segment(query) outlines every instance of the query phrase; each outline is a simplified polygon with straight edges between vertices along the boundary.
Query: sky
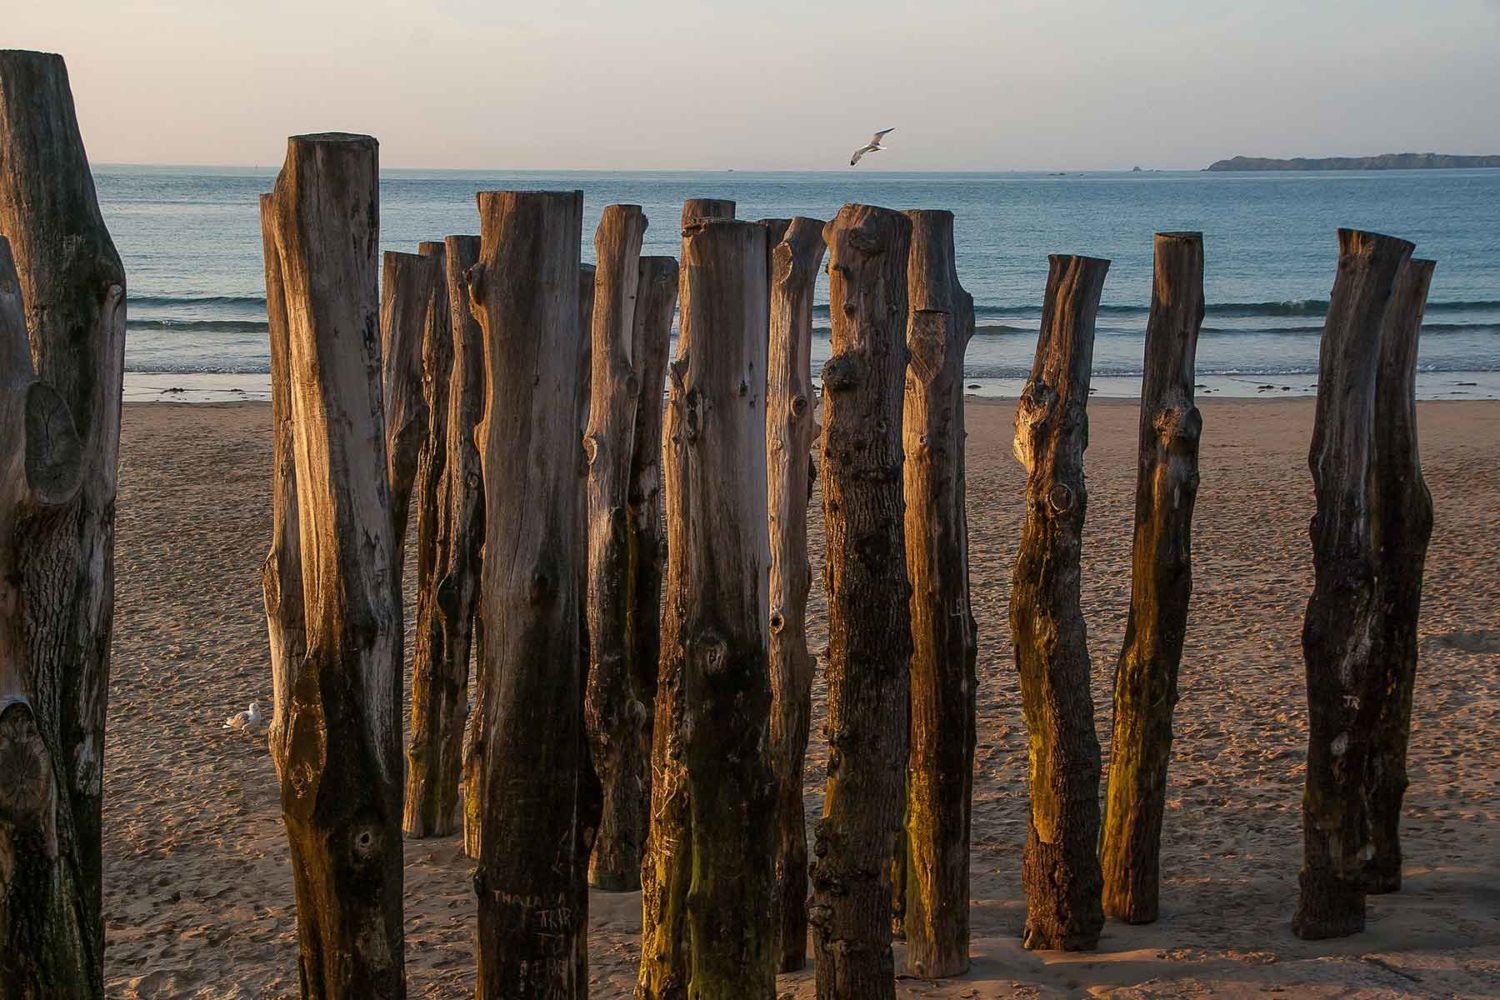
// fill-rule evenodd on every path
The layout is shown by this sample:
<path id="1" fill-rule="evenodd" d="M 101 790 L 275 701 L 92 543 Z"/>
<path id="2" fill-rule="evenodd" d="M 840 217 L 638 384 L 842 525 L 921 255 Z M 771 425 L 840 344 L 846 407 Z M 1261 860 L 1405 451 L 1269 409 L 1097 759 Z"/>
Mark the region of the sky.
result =
<path id="1" fill-rule="evenodd" d="M 472 169 L 846 169 L 850 153 L 878 128 L 895 127 L 887 151 L 863 159 L 861 170 L 1195 169 L 1229 155 L 1362 155 L 1406 151 L 1500 154 L 1500 0 L 674 0 L 574 0 L 520 4 L 494 0 L 0 0 L 0 46 L 60 51 L 67 59 L 86 144 L 94 163 L 273 165 L 281 161 L 287 134 L 336 130 L 374 134 L 385 166 Z"/>

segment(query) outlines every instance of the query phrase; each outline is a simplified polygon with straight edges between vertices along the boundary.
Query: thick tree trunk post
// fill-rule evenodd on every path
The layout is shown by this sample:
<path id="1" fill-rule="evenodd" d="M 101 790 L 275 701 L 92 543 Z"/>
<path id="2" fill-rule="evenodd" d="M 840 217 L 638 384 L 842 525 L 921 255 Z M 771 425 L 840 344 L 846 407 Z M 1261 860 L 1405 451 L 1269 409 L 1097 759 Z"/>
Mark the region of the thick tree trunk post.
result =
<path id="1" fill-rule="evenodd" d="M 649 835 L 652 734 L 661 643 L 661 594 L 666 555 L 661 482 L 663 391 L 673 318 L 677 303 L 679 270 L 675 257 L 657 256 L 640 258 L 632 349 L 640 382 L 640 393 L 636 409 L 628 497 L 631 586 L 628 627 L 636 695 L 643 708 L 641 731 L 641 814 L 644 820 L 643 837 Z"/>
<path id="2" fill-rule="evenodd" d="M 687 996 L 689 954 L 686 923 L 687 893 L 691 878 L 691 832 L 687 777 L 684 770 L 684 669 L 681 650 L 672 648 L 673 638 L 683 627 L 685 609 L 674 595 L 671 582 L 671 530 L 667 530 L 667 591 L 661 614 L 661 650 L 652 726 L 649 829 L 646 858 L 642 867 L 643 922 L 640 967 L 636 991 L 639 1000 L 678 1000 Z M 716 199 L 688 199 L 682 213 L 685 261 L 688 229 L 700 221 L 734 218 L 735 203 Z M 675 488 L 674 468 L 681 442 L 673 440 L 669 417 L 663 428 L 664 491 L 669 501 Z M 686 286 L 685 267 L 679 284 Z"/>
<path id="3" fill-rule="evenodd" d="M 970 605 L 968 543 L 965 503 L 964 355 L 974 328 L 972 299 L 958 282 L 953 241 L 953 214 L 946 211 L 911 211 L 913 234 L 908 273 L 908 364 L 903 416 L 906 555 L 912 588 L 911 743 L 907 777 L 904 931 L 907 943 L 907 968 L 915 975 L 934 979 L 962 974 L 969 965 L 969 858 L 973 758 L 975 746 L 976 628 Z"/>
<path id="4" fill-rule="evenodd" d="M 48 745 L 47 721 L 32 666 L 28 617 L 39 594 L 27 586 L 32 578 L 24 567 L 47 551 L 49 527 L 66 526 L 83 478 L 81 443 L 64 400 L 34 373 L 19 281 L 8 241 L 0 235 L 0 677 L 0 946 L 0 997 L 40 998 L 59 982 L 68 996 L 99 996 L 96 965 L 85 939 L 79 880 L 63 861 L 58 827 L 72 828 L 65 791 L 59 787 L 58 758 Z"/>
<path id="5" fill-rule="evenodd" d="M 18 525 L 20 600 L 24 607 L 27 690 L 2 711 L 12 752 L 46 751 L 33 766 L 56 810 L 56 844 L 13 831 L 4 889 L 0 891 L 0 996 L 102 995 L 101 839 L 100 812 L 113 594 L 113 532 L 125 326 L 124 271 L 99 211 L 62 57 L 34 52 L 0 51 L 0 232 L 10 239 L 37 377 L 50 388 L 27 389 L 23 403 L 27 440 L 27 485 L 12 481 L 22 509 L 35 502 L 45 509 Z M 61 485 L 76 464 L 77 495 L 64 500 Z M 65 430 L 51 423 L 70 417 L 76 430 L 77 456 Z M 59 482 L 45 482 L 39 472 L 56 461 Z M 25 379 L 17 364 L 0 373 L 4 380 Z"/>
<path id="6" fill-rule="evenodd" d="M 765 385 L 768 299 L 764 228 L 749 222 L 714 220 L 690 224 L 684 243 L 681 329 L 666 418 L 670 444 L 671 487 L 668 492 L 669 599 L 682 613 L 665 639 L 667 654 L 681 664 L 686 724 L 683 745 L 690 810 L 691 887 L 687 895 L 689 995 L 706 1000 L 771 999 L 776 976 L 775 925 L 772 920 L 774 829 L 768 820 L 776 801 L 766 745 L 771 698 L 765 630 L 768 617 L 765 446 Z"/>
<path id="7" fill-rule="evenodd" d="M 1399 833 L 1402 803 L 1407 785 L 1406 761 L 1418 651 L 1417 631 L 1425 558 L 1433 520 L 1432 500 L 1421 471 L 1416 422 L 1414 381 L 1421 323 L 1435 262 L 1413 258 L 1400 274 L 1385 320 L 1375 407 L 1374 458 L 1380 593 L 1376 669 L 1384 672 L 1378 681 L 1380 710 L 1372 743 L 1369 800 L 1373 855 L 1364 865 L 1367 893 L 1393 892 L 1401 888 L 1402 860 Z"/>
<path id="8" fill-rule="evenodd" d="M 475 883 L 479 910 L 477 995 L 488 1000 L 586 996 L 586 859 L 579 857 L 580 775 L 588 760 L 582 724 L 579 563 L 583 556 L 579 438 L 581 356 L 588 341 L 579 323 L 578 277 L 582 202 L 581 192 L 482 192 L 477 196 L 483 232 L 480 262 L 470 269 L 469 293 L 484 332 L 488 399 L 479 434 L 485 486 L 485 553 L 480 595 L 484 634 L 483 757 L 478 785 L 482 823 Z"/>
<path id="9" fill-rule="evenodd" d="M 1145 344 L 1134 533 L 1131 607 L 1115 680 L 1113 738 L 1101 855 L 1104 914 L 1135 924 L 1154 922 L 1158 917 L 1159 849 L 1172 737 L 1172 713 L 1177 700 L 1177 679 L 1191 595 L 1191 523 L 1198 483 L 1197 459 L 1202 417 L 1194 405 L 1195 350 L 1204 311 L 1202 238 L 1197 232 L 1156 234 L 1153 294 Z"/>
<path id="10" fill-rule="evenodd" d="M 601 786 L 602 810 L 589 870 L 590 886 L 613 891 L 633 891 L 639 888 L 640 866 L 647 821 L 641 794 L 644 765 L 641 755 L 642 707 L 636 696 L 630 653 L 630 567 L 628 495 L 639 381 L 633 354 L 641 243 L 648 222 L 638 205 L 607 205 L 595 236 L 596 262 L 591 340 L 590 413 L 583 440 L 587 460 L 587 618 L 589 662 L 585 696 L 586 723 L 594 768 Z"/>
<path id="11" fill-rule="evenodd" d="M 273 454 L 272 477 L 272 542 L 262 569 L 262 591 L 267 618 L 272 678 L 273 713 L 267 744 L 280 781 L 286 779 L 290 751 L 289 713 L 296 676 L 306 652 L 306 620 L 298 506 L 289 332 L 281 260 L 277 245 L 275 205 L 271 194 L 262 194 L 260 204 L 269 337 Z"/>
<path id="12" fill-rule="evenodd" d="M 1019 547 L 1010 606 L 1011 630 L 1030 742 L 1030 815 L 1023 857 L 1023 882 L 1029 904 L 1023 946 L 1030 949 L 1090 950 L 1096 946 L 1103 923 L 1101 903 L 1102 876 L 1098 857 L 1100 750 L 1094 724 L 1085 623 L 1080 606 L 1080 550 L 1086 507 L 1083 455 L 1087 442 L 1087 405 L 1096 314 L 1109 262 L 1101 259 L 1053 255 L 1050 268 L 1040 332 L 1032 373 L 1024 388 L 1017 413 L 1014 453 L 1027 472 L 1026 494 L 1027 514 Z"/>
<path id="13" fill-rule="evenodd" d="M 1361 231 L 1339 230 L 1340 257 L 1322 339 L 1317 403 L 1309 462 L 1314 482 L 1316 513 L 1310 525 L 1315 578 L 1302 632 L 1309 701 L 1309 745 L 1303 803 L 1304 855 L 1293 931 L 1305 940 L 1342 936 L 1362 931 L 1365 921 L 1364 867 L 1372 849 L 1366 785 L 1385 669 L 1373 660 L 1379 615 L 1379 570 L 1372 495 L 1372 453 L 1383 323 L 1399 275 L 1414 248 L 1406 241 Z"/>
<path id="14" fill-rule="evenodd" d="M 388 473 L 396 544 L 395 559 L 400 579 L 411 498 L 415 484 L 421 452 L 428 433 L 430 416 L 423 383 L 424 332 L 435 289 L 443 282 L 442 263 L 429 256 L 398 252 L 385 252 L 382 274 L 380 308 L 381 354 Z"/>
<path id="15" fill-rule="evenodd" d="M 400 696 L 403 637 L 381 403 L 377 278 L 378 146 L 369 136 L 328 134 L 293 137 L 272 195 L 275 242 L 286 304 L 297 493 L 306 618 L 306 652 L 290 687 L 290 704 L 281 708 L 288 740 L 281 794 L 297 897 L 303 993 L 319 997 L 404 997 L 402 899 Z"/>
<path id="16" fill-rule="evenodd" d="M 807 537 L 808 509 L 811 492 L 811 446 L 816 430 L 810 361 L 814 287 L 825 249 L 822 221 L 800 217 L 789 223 L 772 251 L 766 433 L 770 561 L 769 584 L 769 664 L 772 694 L 770 733 L 771 764 L 777 788 L 776 899 L 779 971 L 791 973 L 806 966 L 808 865 L 803 796 L 803 768 L 809 735 L 814 659 L 807 644 L 806 613 L 811 574 Z"/>
<path id="17" fill-rule="evenodd" d="M 826 733 L 830 751 L 823 817 L 817 825 L 809 921 L 813 930 L 818 998 L 893 998 L 894 966 L 891 948 L 891 871 L 896 838 L 902 824 L 909 732 L 909 675 L 912 644 L 903 522 L 902 388 L 906 372 L 907 268 L 912 229 L 910 220 L 898 211 L 847 204 L 823 232 L 828 246 L 833 355 L 823 369 L 822 477 L 827 556 L 825 583 L 829 605 L 828 710 Z"/>
<path id="18" fill-rule="evenodd" d="M 455 354 L 455 333 L 445 243 L 424 241 L 418 251 L 436 262 L 438 272 L 431 286 L 422 339 L 423 389 L 429 424 L 420 455 L 414 492 L 417 508 L 417 586 L 415 648 L 412 665 L 411 721 L 407 755 L 404 831 L 413 838 L 450 835 L 458 826 L 458 789 L 461 769 L 462 743 L 468 707 L 468 624 L 461 645 L 454 647 L 459 627 L 455 613 L 453 567 L 456 525 L 455 487 L 449 471 L 450 395 Z"/>

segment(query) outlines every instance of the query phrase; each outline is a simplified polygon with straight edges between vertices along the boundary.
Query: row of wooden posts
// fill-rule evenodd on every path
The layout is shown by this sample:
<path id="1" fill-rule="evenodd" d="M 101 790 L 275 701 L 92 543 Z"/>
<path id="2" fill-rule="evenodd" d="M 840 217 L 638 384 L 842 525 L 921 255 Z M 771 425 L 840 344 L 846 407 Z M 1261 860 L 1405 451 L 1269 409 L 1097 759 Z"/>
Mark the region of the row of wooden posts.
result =
<path id="1" fill-rule="evenodd" d="M 305 996 L 403 996 L 402 837 L 456 833 L 476 859 L 478 996 L 585 996 L 588 887 L 644 890 L 640 998 L 773 996 L 776 971 L 801 967 L 810 928 L 820 998 L 893 996 L 892 914 L 902 926 L 911 973 L 952 976 L 968 966 L 968 860 L 976 685 L 964 498 L 962 363 L 974 313 L 955 271 L 951 213 L 846 206 L 834 220 L 735 221 L 732 202 L 693 200 L 684 207 L 682 261 L 640 255 L 646 220 L 636 206 L 608 206 L 596 235 L 596 266 L 581 266 L 581 193 L 480 193 L 480 232 L 386 257 L 383 298 L 378 292 L 378 154 L 369 136 L 294 136 L 273 192 L 262 199 L 274 423 L 273 546 L 263 571 L 276 705 L 270 737 L 293 864 Z M 0 523 L 0 997 L 102 996 L 99 803 L 112 593 L 112 529 L 124 328 L 124 274 L 97 208 L 61 58 L 3 51 L 0 65 L 0 253 Z M 1031 812 L 1023 858 L 1028 948 L 1093 948 L 1107 914 L 1135 923 L 1154 919 L 1172 708 L 1187 616 L 1200 417 L 1193 403 L 1193 356 L 1203 312 L 1203 247 L 1197 234 L 1159 234 L 1143 390 L 1131 611 L 1116 677 L 1114 739 L 1104 817 L 1080 590 L 1087 404 L 1094 322 L 1108 261 L 1053 256 L 1035 365 L 1017 410 L 1015 452 L 1027 471 L 1025 521 L 1011 594 L 1011 629 L 1031 744 Z M 1416 653 L 1415 622 L 1432 509 L 1417 462 L 1413 389 L 1417 337 L 1432 267 L 1391 237 L 1345 231 L 1326 325 L 1313 447 L 1315 587 L 1304 629 L 1311 720 L 1297 933 L 1313 939 L 1361 929 L 1366 895 L 1400 885 L 1399 818 Z M 834 355 L 823 369 L 820 478 L 826 531 L 828 779 L 810 867 L 801 804 L 813 668 L 805 631 L 815 397 L 809 365 L 813 286 L 827 248 Z M 402 542 L 415 509 L 418 592 L 410 738 L 402 764 Z M 471 714 L 466 689 L 471 646 L 478 680 Z M 678 356 L 666 362 L 680 288 Z"/>

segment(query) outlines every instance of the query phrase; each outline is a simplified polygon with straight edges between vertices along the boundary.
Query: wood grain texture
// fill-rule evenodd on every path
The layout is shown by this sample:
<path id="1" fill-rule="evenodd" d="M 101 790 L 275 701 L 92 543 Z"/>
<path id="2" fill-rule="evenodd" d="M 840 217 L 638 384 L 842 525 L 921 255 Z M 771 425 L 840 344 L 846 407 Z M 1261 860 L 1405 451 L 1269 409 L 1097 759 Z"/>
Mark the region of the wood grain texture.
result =
<path id="1" fill-rule="evenodd" d="M 55 54 L 0 50 L 0 230 L 10 245 L 36 382 L 16 363 L 0 374 L 12 384 L 10 434 L 24 434 L 28 449 L 62 447 L 68 419 L 76 433 L 78 489 L 66 502 L 33 504 L 42 499 L 40 465 L 28 469 L 26 487 L 14 479 L 7 489 L 21 491 L 22 502 L 11 512 L 22 548 L 16 553 L 25 646 L 25 700 L 1 709 L 12 749 L 30 748 L 55 802 L 55 837 L 19 837 L 0 853 L 7 875 L 0 899 L 0 996 L 101 996 L 103 971 L 101 809 L 107 691 L 114 606 L 114 532 L 123 354 L 126 330 L 124 269 L 100 214 L 63 59 Z M 11 317 L 12 354 L 20 347 Z"/>
<path id="2" fill-rule="evenodd" d="M 381 282 L 380 317 L 382 379 L 388 471 L 399 569 L 402 564 L 411 500 L 423 448 L 428 438 L 430 407 L 424 388 L 424 335 L 436 292 L 444 283 L 441 262 L 428 255 L 389 251 L 384 254 Z"/>
<path id="3" fill-rule="evenodd" d="M 907 773 L 902 924 L 907 944 L 906 969 L 914 975 L 932 979 L 962 974 L 969 965 L 969 853 L 975 736 L 976 624 L 970 607 L 968 537 L 965 506 L 964 355 L 974 328 L 973 301 L 957 280 L 951 212 L 925 210 L 908 212 L 913 230 L 908 279 L 907 366 L 903 412 L 905 543 L 912 592 L 910 608 L 912 630 L 910 752 Z"/>
<path id="4" fill-rule="evenodd" d="M 1375 665 L 1380 703 L 1370 760 L 1369 805 L 1373 854 L 1365 865 L 1365 883 L 1368 893 L 1395 892 L 1401 885 L 1402 860 L 1400 825 L 1403 799 L 1408 782 L 1406 761 L 1418 658 L 1418 626 L 1427 546 L 1433 527 L 1433 502 L 1421 470 L 1416 420 L 1415 379 L 1420 329 L 1435 262 L 1412 258 L 1401 271 L 1385 317 L 1376 390 L 1374 448 L 1378 576 L 1380 583 Z"/>
<path id="5" fill-rule="evenodd" d="M 1103 904 L 1106 915 L 1135 924 L 1156 921 L 1159 907 L 1159 857 L 1178 676 L 1191 596 L 1191 528 L 1198 483 L 1197 458 L 1202 419 L 1194 403 L 1195 350 L 1204 312 L 1203 289 L 1204 260 L 1201 233 L 1160 233 L 1155 236 L 1153 293 L 1146 335 L 1133 544 L 1131 605 L 1115 680 L 1113 737 L 1102 846 Z"/>
<path id="6" fill-rule="evenodd" d="M 816 960 L 816 993 L 821 1000 L 848 997 L 893 998 L 894 965 L 891 947 L 891 866 L 903 815 L 909 715 L 909 673 L 912 644 L 903 521 L 902 391 L 906 368 L 907 270 L 912 222 L 898 211 L 846 204 L 824 231 L 829 254 L 832 356 L 823 368 L 824 406 L 821 469 L 827 551 L 825 577 L 829 614 L 827 742 L 829 757 L 823 816 L 816 826 L 810 916 Z"/>
<path id="7" fill-rule="evenodd" d="M 584 557 L 580 439 L 582 357 L 588 340 L 580 324 L 578 289 L 582 194 L 575 192 L 481 192 L 478 197 L 482 234 L 480 261 L 469 270 L 469 295 L 484 332 L 487 402 L 478 434 L 485 487 L 485 540 L 480 612 L 483 623 L 483 754 L 478 788 L 482 821 L 475 886 L 478 897 L 478 997 L 498 999 L 584 997 L 587 992 L 586 857 L 579 857 L 580 774 L 588 762 L 582 722 L 581 563 Z"/>
<path id="8" fill-rule="evenodd" d="M 1402 269 L 1406 267 L 1414 246 L 1403 240 L 1361 231 L 1339 230 L 1340 257 L 1322 338 L 1317 403 L 1309 460 L 1317 509 L 1309 529 L 1313 549 L 1314 583 L 1302 633 L 1309 702 L 1309 745 L 1303 801 L 1303 859 L 1293 931 L 1306 940 L 1357 934 L 1365 924 L 1364 865 L 1372 849 L 1366 782 L 1380 702 L 1377 692 L 1383 672 L 1372 661 L 1378 627 L 1378 558 L 1371 501 L 1374 419 L 1385 316 Z"/>
<path id="9" fill-rule="evenodd" d="M 770 328 L 767 379 L 766 435 L 770 569 L 769 659 L 772 697 L 770 732 L 771 761 L 777 787 L 776 898 L 780 972 L 797 971 L 806 965 L 807 941 L 808 858 L 804 809 L 804 762 L 808 743 L 815 662 L 807 641 L 807 601 L 812 578 L 808 549 L 808 511 L 813 485 L 811 446 L 817 431 L 811 365 L 814 289 L 824 254 L 823 221 L 801 217 L 774 228 L 782 231 L 771 252 L 770 293 Z"/>
<path id="10" fill-rule="evenodd" d="M 1014 453 L 1026 472 L 1026 514 L 1013 580 L 1010 609 L 1013 643 L 1029 737 L 1031 805 L 1022 866 L 1028 909 L 1023 944 L 1030 949 L 1089 950 L 1096 946 L 1103 923 L 1100 864 L 1098 859 L 1100 750 L 1094 724 L 1086 630 L 1080 606 L 1080 549 L 1086 506 L 1083 454 L 1087 441 L 1087 405 L 1096 314 L 1109 261 L 1054 254 L 1050 266 L 1036 357 L 1017 410 Z"/>
<path id="11" fill-rule="evenodd" d="M 297 902 L 303 995 L 322 997 L 404 997 L 402 882 L 400 702 L 402 683 L 402 618 L 381 403 L 377 273 L 378 225 L 378 145 L 368 136 L 333 133 L 292 137 L 271 203 L 288 330 L 290 385 L 307 650 L 292 679 L 289 704 L 280 707 L 288 741 L 281 789 Z"/>

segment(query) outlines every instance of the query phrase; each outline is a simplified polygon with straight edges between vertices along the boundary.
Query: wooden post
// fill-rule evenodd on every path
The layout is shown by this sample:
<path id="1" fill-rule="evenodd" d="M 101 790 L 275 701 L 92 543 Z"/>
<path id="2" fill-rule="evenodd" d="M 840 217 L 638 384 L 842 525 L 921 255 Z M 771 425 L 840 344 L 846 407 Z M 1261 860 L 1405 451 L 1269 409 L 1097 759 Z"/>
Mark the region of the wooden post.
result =
<path id="1" fill-rule="evenodd" d="M 975 747 L 976 627 L 970 604 L 968 542 L 965 505 L 964 354 L 974 328 L 973 300 L 958 282 L 953 241 L 953 214 L 946 211 L 911 211 L 913 234 L 908 271 L 908 363 L 903 417 L 906 556 L 912 588 L 911 714 L 905 833 L 906 888 L 903 918 L 909 972 L 928 979 L 957 976 L 969 967 L 969 856 L 973 759 Z"/>
<path id="2" fill-rule="evenodd" d="M 1418 652 L 1417 629 L 1426 551 L 1433 523 L 1432 500 L 1421 471 L 1415 411 L 1415 377 L 1418 342 L 1427 293 L 1436 263 L 1412 258 L 1400 274 L 1385 319 L 1375 403 L 1374 462 L 1380 591 L 1376 667 L 1383 674 L 1379 680 L 1379 713 L 1372 745 L 1369 802 L 1373 855 L 1364 866 L 1367 892 L 1384 893 L 1400 889 L 1402 861 L 1399 833 L 1402 803 L 1407 785 L 1406 761 Z"/>
<path id="3" fill-rule="evenodd" d="M 306 654 L 291 680 L 290 703 L 277 709 L 285 722 L 287 749 L 281 789 L 297 899 L 303 993 L 320 997 L 404 997 L 402 887 L 400 702 L 402 649 L 401 608 L 382 421 L 377 293 L 378 146 L 368 135 L 324 134 L 293 137 L 272 195 L 271 211 L 286 306 L 293 433 L 306 620 Z"/>
<path id="4" fill-rule="evenodd" d="M 1014 454 L 1026 471 L 1026 518 L 1019 547 L 1010 603 L 1011 628 L 1030 742 L 1030 815 L 1023 857 L 1023 882 L 1029 904 L 1023 946 L 1030 949 L 1090 950 L 1096 946 L 1103 923 L 1100 864 L 1098 859 L 1100 750 L 1094 725 L 1085 624 L 1080 607 L 1080 549 L 1086 506 L 1083 454 L 1087 441 L 1087 405 L 1096 314 L 1109 262 L 1101 259 L 1053 255 L 1050 266 L 1040 334 L 1031 375 L 1023 390 L 1016 419 Z"/>
<path id="5" fill-rule="evenodd" d="M 1400 273 L 1406 266 L 1414 246 L 1403 240 L 1361 231 L 1339 230 L 1340 258 L 1324 328 L 1310 464 L 1317 508 L 1310 527 L 1316 579 L 1304 622 L 1303 643 L 1309 702 L 1309 745 L 1303 803 L 1304 854 L 1293 930 L 1300 938 L 1319 939 L 1358 933 L 1365 924 L 1364 866 L 1373 851 L 1366 783 L 1380 710 L 1384 670 L 1372 660 L 1379 619 L 1377 585 L 1379 570 L 1371 501 L 1374 422 L 1384 320 Z"/>
<path id="6" fill-rule="evenodd" d="M 595 237 L 596 267 L 592 313 L 590 411 L 583 442 L 587 460 L 587 618 L 589 661 L 585 698 L 586 722 L 594 768 L 601 786 L 602 808 L 589 871 L 590 886 L 613 891 L 638 890 L 647 819 L 641 794 L 643 767 L 641 739 L 644 709 L 636 697 L 629 632 L 630 568 L 628 497 L 636 409 L 640 390 L 633 351 L 641 243 L 648 222 L 638 205 L 610 205 L 605 208 Z"/>
<path id="7" fill-rule="evenodd" d="M 1131 607 L 1115 680 L 1113 738 L 1101 856 L 1104 913 L 1132 924 L 1150 923 L 1158 917 L 1160 835 L 1165 804 L 1178 673 L 1191 595 L 1191 523 L 1198 483 L 1197 459 L 1202 420 L 1194 402 L 1195 349 L 1204 311 L 1202 237 L 1197 233 L 1160 233 L 1155 236 L 1154 285 L 1145 343 L 1133 551 Z"/>
<path id="8" fill-rule="evenodd" d="M 409 509 L 422 449 L 428 435 L 430 416 L 423 371 L 424 333 L 436 289 L 443 283 L 442 263 L 430 256 L 398 252 L 385 252 L 381 283 L 380 320 L 386 445 L 391 501 L 395 530 L 398 579 L 402 565 Z"/>
<path id="9" fill-rule="evenodd" d="M 825 582 L 829 605 L 828 698 L 828 776 L 822 820 L 817 824 L 809 917 L 815 946 L 817 996 L 822 999 L 894 997 L 894 967 L 891 946 L 891 868 L 897 834 L 902 824 L 909 725 L 909 675 L 912 643 L 903 523 L 902 387 L 906 369 L 907 271 L 912 222 L 902 213 L 861 205 L 845 205 L 823 233 L 829 249 L 833 355 L 823 368 L 822 478 L 827 555 Z"/>
<path id="10" fill-rule="evenodd" d="M 587 340 L 579 324 L 578 276 L 583 195 L 576 192 L 482 192 L 477 196 L 483 234 L 480 261 L 469 270 L 469 294 L 484 333 L 488 400 L 478 434 L 485 482 L 485 553 L 481 589 L 484 636 L 483 756 L 478 784 L 482 820 L 475 888 L 478 898 L 478 996 L 489 1000 L 586 996 L 586 859 L 579 857 L 580 770 L 587 764 L 587 748 L 582 726 L 579 565 L 583 557 L 579 438 L 581 357 Z"/>
<path id="11" fill-rule="evenodd" d="M 628 497 L 631 588 L 628 628 L 636 695 L 643 708 L 641 731 L 641 815 L 646 821 L 641 834 L 649 835 L 652 730 L 660 653 L 660 607 L 666 552 L 661 482 L 663 391 L 673 318 L 677 304 L 679 269 L 675 257 L 655 256 L 640 258 L 632 349 L 640 379 L 640 393 L 636 409 Z"/>
<path id="12" fill-rule="evenodd" d="M 661 650 L 652 726 L 650 812 L 646 859 L 642 868 L 643 923 L 640 967 L 636 992 L 640 1000 L 676 1000 L 688 996 L 689 956 L 686 919 L 687 893 L 691 878 L 691 827 L 687 777 L 684 770 L 684 678 L 681 652 L 671 649 L 672 636 L 681 629 L 685 610 L 671 591 L 671 544 L 668 532 L 668 590 L 661 615 Z M 685 262 L 687 233 L 697 220 L 733 219 L 734 202 L 712 199 L 690 199 L 685 203 L 682 218 Z M 663 428 L 664 490 L 669 502 L 673 488 L 673 466 L 680 442 L 673 442 L 669 419 Z"/>
<path id="13" fill-rule="evenodd" d="M 681 611 L 664 637 L 666 653 L 681 665 L 686 720 L 683 744 L 690 808 L 692 879 L 687 911 L 689 994 L 696 999 L 773 998 L 776 972 L 775 925 L 772 920 L 774 828 L 768 821 L 776 802 L 766 744 L 771 698 L 765 631 L 768 613 L 765 447 L 765 387 L 768 298 L 764 228 L 750 222 L 706 220 L 689 225 L 684 243 L 681 330 L 668 403 L 668 600 Z"/>
<path id="14" fill-rule="evenodd" d="M 0 614 L 21 617 L 26 654 L 11 660 L 10 679 L 0 690 L 0 757 L 0 773 L 32 776 L 31 792 L 19 794 L 16 815 L 36 818 L 23 801 L 34 794 L 50 800 L 56 819 L 56 839 L 11 836 L 0 857 L 0 992 L 8 995 L 92 997 L 102 996 L 104 931 L 101 913 L 101 804 L 108 673 L 113 606 L 114 518 L 125 325 L 125 273 L 99 211 L 62 57 L 26 51 L 0 51 L 0 230 L 10 241 L 37 383 L 22 366 L 14 316 L 9 320 L 12 357 L 0 374 L 10 387 L 13 415 L 5 420 L 12 473 L 0 494 L 8 495 L 16 535 L 0 542 L 23 547 L 19 583 L 7 572 L 5 587 L 19 586 L 18 603 Z M 25 439 L 24 459 L 12 447 Z M 74 436 L 60 425 L 71 417 Z M 67 486 L 77 476 L 76 496 Z"/>
<path id="15" fill-rule="evenodd" d="M 766 434 L 770 563 L 769 661 L 772 695 L 770 730 L 771 763 L 777 787 L 776 899 L 780 972 L 791 972 L 805 967 L 807 947 L 808 862 L 803 797 L 803 766 L 808 742 L 815 661 L 807 644 L 806 613 L 811 574 L 807 537 L 808 508 L 812 489 L 811 446 L 816 430 L 810 361 L 814 287 L 825 249 L 822 220 L 799 217 L 788 224 L 772 252 Z"/>
<path id="16" fill-rule="evenodd" d="M 453 565 L 460 507 L 457 503 L 458 489 L 449 472 L 451 401 L 457 330 L 450 299 L 450 279 L 445 242 L 423 242 L 418 253 L 435 261 L 438 273 L 431 284 L 422 337 L 422 380 L 429 425 L 419 457 L 414 493 L 417 511 L 417 584 L 415 650 L 412 662 L 410 737 L 408 742 L 404 826 L 408 837 L 448 836 L 458 828 L 458 796 L 463 739 L 468 707 L 468 621 L 459 641 Z"/>

